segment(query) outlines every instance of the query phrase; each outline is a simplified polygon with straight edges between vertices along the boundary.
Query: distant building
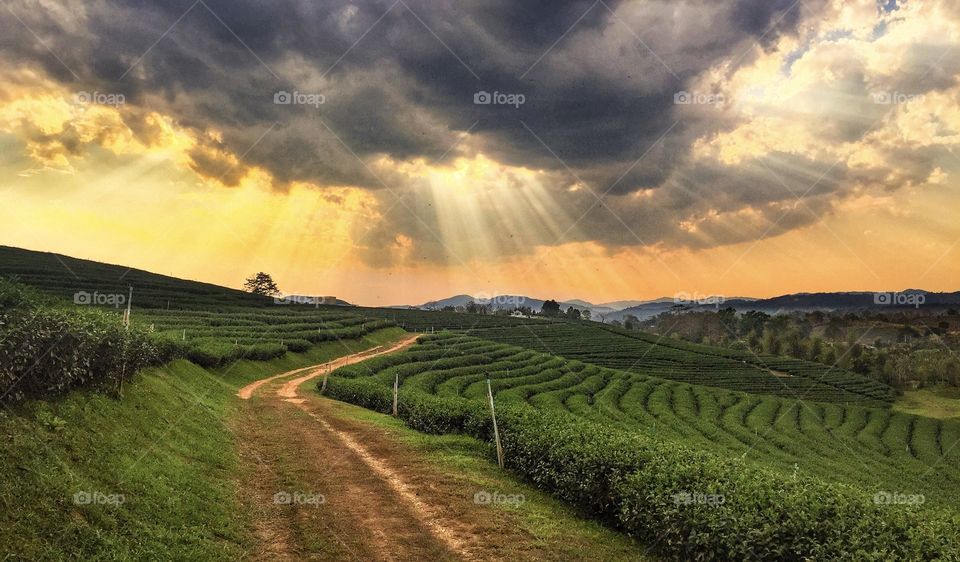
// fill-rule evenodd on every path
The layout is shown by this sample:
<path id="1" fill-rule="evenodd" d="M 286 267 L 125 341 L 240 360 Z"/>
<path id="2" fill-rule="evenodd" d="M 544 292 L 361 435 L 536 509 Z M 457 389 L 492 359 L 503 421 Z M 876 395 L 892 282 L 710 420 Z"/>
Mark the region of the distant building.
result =
<path id="1" fill-rule="evenodd" d="M 510 315 L 510 317 L 517 318 L 529 318 L 529 316 L 524 314 L 524 313 L 519 310 L 514 310 Z"/>

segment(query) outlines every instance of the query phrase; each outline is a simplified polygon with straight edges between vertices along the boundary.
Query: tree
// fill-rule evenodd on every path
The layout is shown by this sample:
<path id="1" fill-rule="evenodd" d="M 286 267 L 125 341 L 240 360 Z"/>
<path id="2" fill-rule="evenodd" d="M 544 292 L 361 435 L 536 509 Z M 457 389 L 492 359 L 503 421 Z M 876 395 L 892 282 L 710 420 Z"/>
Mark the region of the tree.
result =
<path id="1" fill-rule="evenodd" d="M 581 318 L 588 321 L 591 320 L 591 315 L 592 317 L 591 311 L 588 309 L 584 309 L 581 313 Z"/>
<path id="2" fill-rule="evenodd" d="M 276 296 L 281 293 L 277 285 L 269 274 L 262 272 L 258 273 L 246 279 L 244 283 L 244 289 L 254 294 L 266 296 Z"/>
<path id="3" fill-rule="evenodd" d="M 823 342 L 821 338 L 817 337 L 812 337 L 809 342 L 809 348 L 807 354 L 807 359 L 813 361 L 817 361 L 820 357 L 823 352 Z"/>
<path id="4" fill-rule="evenodd" d="M 558 302 L 551 299 L 544 302 L 541 309 L 541 314 L 544 316 L 548 316 L 555 317 L 560 315 L 561 308 Z"/>
<path id="5" fill-rule="evenodd" d="M 781 355 L 781 342 L 776 333 L 773 329 L 768 328 L 763 331 L 763 337 L 762 348 L 765 353 L 773 355 Z"/>
<path id="6" fill-rule="evenodd" d="M 573 308 L 571 305 L 566 311 L 566 316 L 568 319 L 579 320 L 581 317 L 581 313 L 579 309 Z"/>

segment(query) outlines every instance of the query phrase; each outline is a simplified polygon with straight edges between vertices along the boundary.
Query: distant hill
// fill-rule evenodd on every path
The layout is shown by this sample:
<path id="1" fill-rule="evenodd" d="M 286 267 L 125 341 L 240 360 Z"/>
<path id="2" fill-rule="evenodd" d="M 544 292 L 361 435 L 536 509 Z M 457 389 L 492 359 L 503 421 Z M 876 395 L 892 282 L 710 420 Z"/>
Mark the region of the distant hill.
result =
<path id="1" fill-rule="evenodd" d="M 177 278 L 128 267 L 75 258 L 60 254 L 0 246 L 0 276 L 11 278 L 44 292 L 78 302 L 95 302 L 99 296 L 127 295 L 132 285 L 134 306 L 144 308 L 197 309 L 215 307 L 277 306 L 272 297 L 265 297 L 213 284 Z"/>
<path id="2" fill-rule="evenodd" d="M 909 289 L 904 291 L 872 292 L 798 293 L 763 299 L 739 297 L 729 298 L 710 303 L 696 303 L 682 302 L 684 306 L 692 310 L 713 310 L 730 307 L 740 312 L 755 310 L 771 314 L 804 311 L 834 311 L 838 310 L 853 311 L 898 309 L 905 310 L 921 307 L 928 309 L 960 306 L 960 292 L 938 293 L 915 289 Z M 610 315 L 607 320 L 621 320 L 627 315 L 633 315 L 642 321 L 672 309 L 677 303 L 673 298 L 665 298 L 621 310 Z"/>
<path id="3" fill-rule="evenodd" d="M 465 306 L 471 301 L 486 305 L 494 309 L 513 310 L 520 307 L 528 307 L 535 311 L 539 311 L 542 307 L 545 300 L 527 296 L 517 295 L 475 296 L 461 294 L 443 299 L 428 302 L 418 306 L 398 306 L 392 308 L 417 308 L 427 310 L 438 310 L 448 306 L 459 307 Z M 589 310 L 593 313 L 605 314 L 615 311 L 611 308 L 596 306 L 586 301 L 576 300 L 560 301 L 561 309 L 566 310 L 569 306 L 579 310 Z"/>

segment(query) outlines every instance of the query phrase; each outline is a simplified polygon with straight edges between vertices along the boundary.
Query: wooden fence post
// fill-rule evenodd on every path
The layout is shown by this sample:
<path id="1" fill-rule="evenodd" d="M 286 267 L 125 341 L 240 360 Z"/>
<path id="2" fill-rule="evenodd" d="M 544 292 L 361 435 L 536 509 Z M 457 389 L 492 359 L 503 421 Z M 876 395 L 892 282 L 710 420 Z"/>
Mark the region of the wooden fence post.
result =
<path id="1" fill-rule="evenodd" d="M 498 461 L 498 465 L 502 468 L 504 467 L 503 449 L 501 444 L 495 412 L 494 400 L 492 392 L 491 380 L 488 377 L 488 395 L 493 425 L 495 442 Z"/>
<path id="2" fill-rule="evenodd" d="M 130 326 L 133 288 L 131 284 L 129 287 L 129 294 L 127 302 L 127 307 L 125 312 L 124 319 L 125 329 L 129 330 Z"/>
<path id="3" fill-rule="evenodd" d="M 398 396 L 399 376 L 398 372 L 395 376 L 395 381 L 393 389 L 393 396 L 392 413 L 394 417 L 398 416 Z"/>

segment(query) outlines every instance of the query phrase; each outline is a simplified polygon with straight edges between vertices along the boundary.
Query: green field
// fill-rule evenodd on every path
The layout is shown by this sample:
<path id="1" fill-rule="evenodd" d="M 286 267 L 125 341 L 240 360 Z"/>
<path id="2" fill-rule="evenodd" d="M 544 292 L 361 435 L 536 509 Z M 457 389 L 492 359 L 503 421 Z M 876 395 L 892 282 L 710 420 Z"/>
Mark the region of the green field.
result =
<path id="1" fill-rule="evenodd" d="M 538 408 L 562 411 L 590 420 L 639 432 L 655 439 L 678 443 L 730 457 L 743 457 L 755 463 L 780 470 L 790 478 L 797 472 L 831 481 L 854 483 L 870 494 L 889 489 L 906 489 L 925 494 L 931 503 L 960 507 L 960 446 L 960 422 L 926 418 L 873 407 L 806 402 L 705 387 L 573 361 L 517 347 L 466 336 L 443 334 L 422 337 L 414 350 L 343 369 L 344 374 L 372 376 L 387 388 L 399 373 L 402 387 L 444 397 L 484 398 L 488 376 L 498 402 L 524 402 Z"/>
<path id="2" fill-rule="evenodd" d="M 769 394 L 813 401 L 886 405 L 893 400 L 894 394 L 890 387 L 842 369 L 807 361 L 688 343 L 684 341 L 592 323 L 558 323 L 549 325 L 537 324 L 520 327 L 476 328 L 467 332 L 485 339 L 526 347 L 541 352 L 611 368 L 681 382 L 760 394 Z"/>
<path id="3" fill-rule="evenodd" d="M 179 279 L 138 270 L 59 255 L 0 246 L 0 277 L 8 287 L 28 286 L 46 297 L 40 307 L 45 311 L 57 309 L 69 314 L 96 311 L 103 326 L 120 326 L 126 302 L 132 287 L 131 321 L 133 328 L 162 343 L 166 357 L 185 357 L 204 367 L 218 367 L 240 359 L 267 360 L 281 356 L 288 351 L 303 352 L 320 343 L 360 337 L 394 325 L 392 319 L 364 316 L 357 307 L 330 305 L 310 305 L 278 303 L 274 299 L 214 285 Z M 97 296 L 108 299 L 110 303 L 98 303 Z"/>
<path id="4" fill-rule="evenodd" d="M 494 396 L 510 472 L 618 528 L 667 557 L 687 559 L 960 559 L 960 419 L 918 416 L 934 405 L 927 395 L 897 402 L 888 386 L 828 365 L 684 342 L 592 323 L 433 311 L 335 306 L 284 305 L 228 289 L 49 254 L 1 248 L 0 276 L 16 282 L 0 281 L 0 344 L 7 345 L 0 373 L 15 391 L 6 396 L 47 399 L 83 388 L 123 396 L 123 381 L 134 380 L 126 365 L 160 365 L 180 357 L 209 368 L 227 368 L 242 359 L 285 361 L 289 352 L 317 353 L 392 326 L 424 334 L 410 350 L 342 368 L 329 379 L 328 396 L 389 413 L 393 380 L 400 379 L 399 416 L 414 429 L 433 434 L 464 433 L 488 442 L 493 439 L 486 394 L 488 381 Z M 121 307 L 76 306 L 70 301 L 77 290 L 121 293 L 127 282 L 135 287 L 131 331 L 120 328 Z M 47 432 L 85 418 L 60 414 L 36 414 Z M 97 545 L 96 529 L 119 525 L 106 519 L 83 528 L 82 544 Z M 21 372 L 36 350 L 53 349 L 32 371 Z M 223 546 L 214 538 L 196 537 L 211 554 Z M 949 415 L 951 402 L 938 396 L 935 410 Z M 722 497 L 722 506 L 699 500 Z M 176 363 L 183 373 L 203 373 Z"/>

